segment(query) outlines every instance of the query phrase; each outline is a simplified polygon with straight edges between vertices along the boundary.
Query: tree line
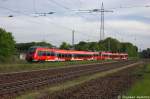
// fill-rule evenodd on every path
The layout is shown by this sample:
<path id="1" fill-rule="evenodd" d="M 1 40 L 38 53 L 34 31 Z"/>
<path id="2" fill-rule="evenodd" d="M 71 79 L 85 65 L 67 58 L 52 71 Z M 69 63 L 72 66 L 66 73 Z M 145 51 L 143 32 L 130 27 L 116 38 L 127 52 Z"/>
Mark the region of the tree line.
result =
<path id="1" fill-rule="evenodd" d="M 72 49 L 82 51 L 102 51 L 117 52 L 123 52 L 128 53 L 130 57 L 137 57 L 138 55 L 138 48 L 131 43 L 127 42 L 119 42 L 117 39 L 111 38 L 110 37 L 102 41 L 96 42 L 89 42 L 81 41 L 77 44 L 76 44 L 73 46 L 65 42 L 61 42 L 63 43 L 57 48 L 62 49 L 68 50 Z M 27 52 L 28 48 L 30 48 L 32 46 L 42 46 L 52 48 L 56 48 L 56 47 L 49 43 L 45 42 L 31 42 L 29 43 L 18 43 L 16 44 L 16 48 L 18 52 Z"/>
<path id="2" fill-rule="evenodd" d="M 117 52 L 121 52 L 128 53 L 130 57 L 137 57 L 138 55 L 138 48 L 136 46 L 129 42 L 120 42 L 116 39 L 110 37 L 108 38 L 107 38 L 104 40 L 97 42 L 89 42 L 81 41 L 77 44 L 73 45 L 75 46 L 70 46 L 72 45 L 65 43 L 67 42 L 63 42 L 60 46 L 61 49 L 69 49 L 74 48 L 75 50 L 79 50 L 94 51 L 102 51 Z"/>
<path id="3" fill-rule="evenodd" d="M 146 48 L 148 49 L 142 51 L 141 53 L 140 51 L 140 56 L 143 58 L 150 58 L 150 48 Z"/>

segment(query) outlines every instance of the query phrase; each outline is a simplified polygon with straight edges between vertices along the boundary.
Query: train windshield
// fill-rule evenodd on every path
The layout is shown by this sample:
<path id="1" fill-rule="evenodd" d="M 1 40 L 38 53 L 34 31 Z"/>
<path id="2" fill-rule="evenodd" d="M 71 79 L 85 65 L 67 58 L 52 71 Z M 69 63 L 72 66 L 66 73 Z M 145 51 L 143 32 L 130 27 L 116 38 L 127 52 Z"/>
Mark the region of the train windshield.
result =
<path id="1" fill-rule="evenodd" d="M 28 53 L 33 54 L 36 50 L 36 48 L 29 48 Z"/>

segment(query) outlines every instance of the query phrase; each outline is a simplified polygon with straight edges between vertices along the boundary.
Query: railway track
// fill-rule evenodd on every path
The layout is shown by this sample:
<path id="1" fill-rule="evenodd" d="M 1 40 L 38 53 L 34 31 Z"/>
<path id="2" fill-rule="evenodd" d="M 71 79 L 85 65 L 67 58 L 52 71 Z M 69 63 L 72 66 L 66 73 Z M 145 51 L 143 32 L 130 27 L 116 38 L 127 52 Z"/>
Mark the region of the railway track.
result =
<path id="1" fill-rule="evenodd" d="M 111 64 L 116 62 L 118 61 L 115 61 L 113 62 L 96 63 L 92 64 L 78 65 L 71 66 L 59 68 L 43 69 L 39 70 L 25 71 L 21 72 L 5 73 L 1 73 L 0 76 L 0 84 L 7 83 L 15 81 L 26 80 L 35 78 L 39 78 L 44 76 L 47 75 L 47 76 L 58 75 L 58 73 L 61 73 L 65 71 L 78 69 L 79 67 L 81 70 L 81 66 L 84 68 L 88 68 L 94 65 L 97 65 L 102 66 L 104 64 Z"/>
<path id="2" fill-rule="evenodd" d="M 28 80 L 26 79 L 37 78 L 42 77 L 46 75 L 50 76 L 53 75 L 58 75 L 58 72 L 62 72 L 65 68 L 65 72 L 66 70 L 77 69 L 78 67 L 81 68 L 81 66 L 85 66 L 85 68 L 89 67 L 90 66 L 96 65 L 100 65 L 100 66 L 104 64 L 110 64 L 118 61 L 113 61 L 115 62 L 106 62 L 100 63 L 88 64 L 80 65 L 76 65 L 65 67 L 58 68 L 42 69 L 38 70 L 26 71 L 19 72 L 7 73 L 0 73 L 0 84 L 5 83 L 7 83 L 15 81 L 26 80 L 24 79 Z"/>
<path id="3" fill-rule="evenodd" d="M 35 77 L 28 77 L 29 75 L 23 79 L 23 77 L 18 79 L 14 81 L 15 80 L 10 80 L 1 82 L 0 87 L 0 99 L 11 99 L 18 95 L 19 95 L 29 90 L 38 89 L 43 87 L 44 89 L 44 86 L 49 86 L 55 84 L 60 83 L 67 80 L 73 79 L 80 76 L 92 74 L 98 72 L 106 71 L 117 68 L 125 66 L 131 64 L 138 62 L 136 61 L 119 61 L 121 62 L 116 62 L 112 63 L 104 64 L 89 66 L 83 66 L 67 68 L 58 69 L 54 69 L 46 71 L 42 71 L 44 72 L 39 71 L 39 72 L 39 76 Z M 38 74 L 37 72 L 34 74 L 34 71 L 32 75 Z M 31 72 L 30 76 L 32 74 Z M 13 77 L 15 77 L 14 75 Z"/>
<path id="4" fill-rule="evenodd" d="M 103 77 L 99 77 L 96 79 L 91 80 L 79 85 L 73 87 L 58 91 L 51 93 L 45 93 L 40 95 L 39 94 L 37 99 L 123 99 L 118 97 L 120 96 L 120 97 L 126 93 L 129 88 L 140 78 L 138 75 L 132 74 L 140 67 L 136 66 L 138 67 L 130 67 L 117 72 L 109 75 L 109 73 L 107 76 Z"/>

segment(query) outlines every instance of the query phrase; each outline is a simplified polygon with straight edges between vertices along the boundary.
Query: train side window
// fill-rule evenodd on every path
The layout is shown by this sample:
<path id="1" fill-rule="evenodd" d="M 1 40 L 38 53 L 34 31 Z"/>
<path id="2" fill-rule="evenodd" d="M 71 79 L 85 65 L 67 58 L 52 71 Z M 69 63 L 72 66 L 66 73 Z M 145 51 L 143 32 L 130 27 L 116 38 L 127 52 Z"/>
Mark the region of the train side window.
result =
<path id="1" fill-rule="evenodd" d="M 68 57 L 68 54 L 65 54 L 65 57 Z"/>
<path id="2" fill-rule="evenodd" d="M 64 57 L 64 54 L 61 54 L 61 57 Z"/>
<path id="3" fill-rule="evenodd" d="M 46 56 L 46 52 L 44 51 L 43 50 L 42 56 Z"/>
<path id="4" fill-rule="evenodd" d="M 69 56 L 69 54 L 66 54 L 67 59 Z"/>
<path id="5" fill-rule="evenodd" d="M 61 57 L 61 54 L 59 52 L 58 57 Z"/>
<path id="6" fill-rule="evenodd" d="M 51 53 L 49 52 L 47 52 L 47 56 L 51 56 Z"/>
<path id="7" fill-rule="evenodd" d="M 78 54 L 74 55 L 77 57 L 75 58 L 78 58 Z"/>
<path id="8" fill-rule="evenodd" d="M 67 59 L 68 58 L 68 54 L 66 54 Z"/>
<path id="9" fill-rule="evenodd" d="M 96 56 L 100 56 L 97 54 L 93 55 Z"/>
<path id="10" fill-rule="evenodd" d="M 83 56 L 80 54 L 78 54 L 78 57 L 81 58 Z"/>
<path id="11" fill-rule="evenodd" d="M 68 54 L 65 54 L 65 57 L 68 57 Z"/>
<path id="12" fill-rule="evenodd" d="M 84 57 L 84 54 L 81 54 L 81 57 Z"/>
<path id="13" fill-rule="evenodd" d="M 78 58 L 78 54 L 76 54 L 76 58 Z"/>
<path id="14" fill-rule="evenodd" d="M 65 57 L 65 54 L 63 54 L 63 57 Z"/>
<path id="15" fill-rule="evenodd" d="M 82 56 L 82 54 L 79 54 L 78 57 L 81 58 Z"/>
<path id="16" fill-rule="evenodd" d="M 76 54 L 75 57 L 78 58 L 78 54 Z"/>
<path id="17" fill-rule="evenodd" d="M 70 55 L 69 53 L 69 57 L 72 57 L 71 53 Z"/>
<path id="18" fill-rule="evenodd" d="M 51 52 L 51 56 L 55 56 L 55 53 L 53 52 Z"/>
<path id="19" fill-rule="evenodd" d="M 71 57 L 69 53 L 68 55 L 69 59 Z"/>
<path id="20" fill-rule="evenodd" d="M 42 56 L 42 51 L 38 51 L 38 56 Z"/>
<path id="21" fill-rule="evenodd" d="M 59 53 L 56 53 L 56 56 L 59 57 Z"/>

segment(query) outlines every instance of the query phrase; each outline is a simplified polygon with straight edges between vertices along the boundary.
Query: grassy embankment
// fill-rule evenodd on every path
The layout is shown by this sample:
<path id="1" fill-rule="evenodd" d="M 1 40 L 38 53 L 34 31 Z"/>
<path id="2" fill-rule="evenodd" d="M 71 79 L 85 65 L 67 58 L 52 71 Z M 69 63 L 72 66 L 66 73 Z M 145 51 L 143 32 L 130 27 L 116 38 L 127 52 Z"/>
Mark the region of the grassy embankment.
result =
<path id="1" fill-rule="evenodd" d="M 54 68 L 58 68 L 70 66 L 82 64 L 87 64 L 98 63 L 111 61 L 113 60 L 104 60 L 106 61 L 102 60 L 104 61 L 100 60 L 102 61 L 75 61 L 61 62 L 52 62 L 38 63 L 34 63 L 30 64 L 32 63 L 27 63 L 13 64 L 0 64 L 0 73 L 13 72 L 23 71 L 36 70 L 43 69 Z"/>
<path id="2" fill-rule="evenodd" d="M 145 66 L 142 71 L 140 71 L 141 76 L 142 74 L 142 79 L 140 79 L 136 84 L 135 82 L 135 86 L 134 84 L 133 87 L 128 91 L 127 96 L 135 96 L 133 97 L 142 96 L 149 96 L 150 99 L 150 63 L 149 65 L 145 65 Z M 148 98 L 143 98 L 146 99 Z"/>

